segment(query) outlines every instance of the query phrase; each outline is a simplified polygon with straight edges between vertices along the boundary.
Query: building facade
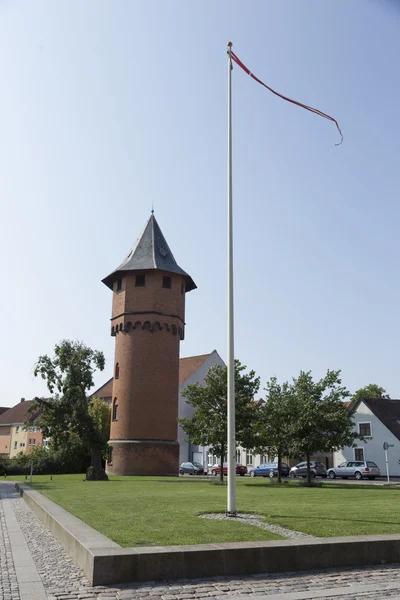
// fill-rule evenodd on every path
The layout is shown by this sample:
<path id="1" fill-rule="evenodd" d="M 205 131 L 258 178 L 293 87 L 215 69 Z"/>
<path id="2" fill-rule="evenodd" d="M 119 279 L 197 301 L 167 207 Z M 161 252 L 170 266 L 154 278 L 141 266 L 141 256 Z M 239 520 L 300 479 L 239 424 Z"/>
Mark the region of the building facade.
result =
<path id="1" fill-rule="evenodd" d="M 0 455 L 6 456 L 12 458 L 21 452 L 28 455 L 34 448 L 48 443 L 43 440 L 41 429 L 35 423 L 36 415 L 29 416 L 29 409 L 33 401 L 27 401 L 23 398 L 20 403 L 9 409 L 0 415 Z"/>
<path id="2" fill-rule="evenodd" d="M 363 398 L 349 408 L 354 411 L 353 417 L 355 424 L 355 431 L 361 434 L 365 439 L 356 440 L 356 447 L 345 447 L 339 451 L 334 453 L 334 465 L 336 466 L 346 461 L 372 461 L 377 464 L 382 475 L 386 475 L 386 467 L 385 452 L 382 445 L 386 442 L 390 445 L 388 452 L 388 458 L 389 476 L 400 477 L 400 400 L 381 398 Z"/>
<path id="3" fill-rule="evenodd" d="M 155 218 L 153 213 L 138 240 L 120 266 L 102 281 L 113 291 L 111 326 L 111 335 L 116 337 L 111 409 L 112 415 L 108 459 L 106 469 L 107 473 L 121 475 L 176 475 L 179 467 L 178 417 L 179 365 L 179 347 L 185 331 L 185 293 L 197 288 L 191 277 L 178 266 Z"/>

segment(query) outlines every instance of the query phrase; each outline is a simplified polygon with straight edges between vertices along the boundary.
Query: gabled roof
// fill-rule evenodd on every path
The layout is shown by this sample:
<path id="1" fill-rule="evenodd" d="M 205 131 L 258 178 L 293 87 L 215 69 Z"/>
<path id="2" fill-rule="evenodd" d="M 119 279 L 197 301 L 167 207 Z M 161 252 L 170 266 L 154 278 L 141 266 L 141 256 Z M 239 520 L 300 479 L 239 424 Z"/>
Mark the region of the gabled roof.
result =
<path id="1" fill-rule="evenodd" d="M 89 396 L 92 397 L 103 398 L 106 397 L 111 397 L 112 395 L 113 377 L 112 377 L 104 384 Z"/>
<path id="2" fill-rule="evenodd" d="M 212 353 L 201 355 L 196 356 L 181 358 L 179 361 L 179 384 L 181 384 L 195 371 L 199 368 Z"/>
<path id="3" fill-rule="evenodd" d="M 362 401 L 371 411 L 389 430 L 396 437 L 400 440 L 400 400 L 396 399 L 380 398 L 366 398 L 368 397 L 359 399 L 351 408 L 355 411 Z"/>
<path id="4" fill-rule="evenodd" d="M 202 365 L 210 355 L 217 351 L 214 351 L 208 354 L 182 358 L 179 361 L 179 384 L 181 384 L 195 371 Z M 112 393 L 113 377 L 104 384 L 94 392 L 92 393 L 90 397 L 111 397 Z"/>
<path id="5" fill-rule="evenodd" d="M 0 425 L 19 424 L 23 424 L 28 418 L 28 411 L 33 401 L 28 401 L 20 402 L 16 405 L 14 407 L 10 408 L 0 415 Z"/>
<path id="6" fill-rule="evenodd" d="M 197 287 L 191 277 L 182 269 L 178 265 L 153 214 L 152 213 L 143 231 L 122 263 L 112 273 L 102 280 L 105 285 L 112 289 L 113 283 L 121 274 L 132 271 L 152 270 L 155 269 L 161 270 L 182 275 L 186 278 L 186 291 L 191 291 Z"/>

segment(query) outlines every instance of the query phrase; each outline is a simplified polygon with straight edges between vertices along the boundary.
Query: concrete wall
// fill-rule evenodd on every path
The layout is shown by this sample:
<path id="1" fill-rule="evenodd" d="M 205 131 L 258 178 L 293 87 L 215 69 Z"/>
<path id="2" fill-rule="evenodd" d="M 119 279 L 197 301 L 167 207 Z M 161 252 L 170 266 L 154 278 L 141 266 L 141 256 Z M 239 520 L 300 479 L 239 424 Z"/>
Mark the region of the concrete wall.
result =
<path id="1" fill-rule="evenodd" d="M 179 418 L 189 418 L 193 415 L 194 409 L 188 404 L 182 394 L 187 385 L 192 384 L 197 382 L 203 385 L 205 376 L 209 368 L 217 364 L 224 366 L 226 365 L 219 355 L 217 351 L 213 351 L 208 358 L 204 361 L 200 367 L 191 374 L 179 387 Z M 196 446 L 191 446 L 191 444 L 185 440 L 186 435 L 182 429 L 178 426 L 178 439 L 180 450 L 179 462 L 181 463 L 193 460 L 192 452 L 201 452 L 204 450 Z"/>
<path id="2" fill-rule="evenodd" d="M 357 432 L 359 429 L 359 423 L 363 423 L 367 422 L 371 423 L 371 432 L 372 438 L 364 442 L 356 442 L 358 447 L 364 449 L 364 460 L 370 460 L 375 462 L 378 466 L 382 475 L 386 475 L 385 454 L 383 448 L 383 444 L 386 440 L 389 444 L 394 444 L 394 448 L 389 448 L 388 452 L 389 466 L 389 474 L 392 476 L 400 476 L 400 442 L 372 412 L 362 401 L 355 412 L 354 419 Z M 355 460 L 355 449 L 350 447 L 346 447 L 334 454 L 334 462 L 335 466 L 347 460 Z"/>

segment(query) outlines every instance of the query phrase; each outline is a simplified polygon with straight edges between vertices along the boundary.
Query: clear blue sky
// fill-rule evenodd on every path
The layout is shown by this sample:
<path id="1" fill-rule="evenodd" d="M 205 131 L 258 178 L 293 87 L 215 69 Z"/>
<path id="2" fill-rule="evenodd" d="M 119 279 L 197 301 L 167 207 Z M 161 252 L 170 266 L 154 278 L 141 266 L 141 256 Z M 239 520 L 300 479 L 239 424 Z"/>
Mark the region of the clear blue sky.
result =
<path id="1" fill-rule="evenodd" d="M 339 136 L 333 124 L 275 98 L 236 67 L 233 71 L 236 336 L 236 356 L 260 375 L 263 383 L 273 374 L 287 380 L 303 369 L 322 377 L 327 368 L 342 369 L 343 381 L 351 391 L 372 381 L 383 385 L 393 397 L 400 396 L 398 376 L 400 324 L 399 241 L 399 104 L 400 8 L 395 0 L 214 1 L 30 0 L 0 0 L 0 93 L 1 293 L 2 329 L 0 355 L 2 389 L 0 405 L 13 405 L 21 398 L 47 393 L 43 383 L 33 377 L 33 365 L 40 354 L 49 353 L 61 338 L 79 339 L 106 353 L 107 371 L 95 378 L 98 385 L 111 376 L 114 340 L 110 335 L 111 292 L 100 281 L 119 264 L 144 225 L 154 202 L 156 217 L 179 264 L 192 275 L 199 288 L 187 295 L 187 328 L 181 356 L 217 351 L 226 359 L 226 42 L 232 39 L 235 51 L 252 71 L 279 91 L 336 116 L 343 130 L 344 144 L 335 148 Z"/>

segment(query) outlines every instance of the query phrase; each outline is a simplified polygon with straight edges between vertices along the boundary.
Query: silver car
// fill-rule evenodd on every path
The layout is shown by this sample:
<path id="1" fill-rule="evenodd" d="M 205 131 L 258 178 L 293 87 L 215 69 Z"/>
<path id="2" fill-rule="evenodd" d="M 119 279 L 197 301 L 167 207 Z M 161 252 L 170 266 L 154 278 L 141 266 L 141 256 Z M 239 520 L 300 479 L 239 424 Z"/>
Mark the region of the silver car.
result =
<path id="1" fill-rule="evenodd" d="M 335 467 L 328 470 L 327 474 L 329 479 L 335 479 L 336 477 L 340 477 L 347 480 L 350 477 L 354 477 L 357 481 L 366 478 L 372 480 L 380 476 L 379 468 L 374 461 L 346 461 Z"/>
<path id="2" fill-rule="evenodd" d="M 323 463 L 316 461 L 310 461 L 310 473 L 312 478 L 315 478 L 316 476 L 320 476 L 323 478 L 327 478 L 327 473 L 325 465 Z M 289 476 L 292 478 L 300 477 L 307 478 L 307 462 L 303 461 L 290 469 Z"/>

